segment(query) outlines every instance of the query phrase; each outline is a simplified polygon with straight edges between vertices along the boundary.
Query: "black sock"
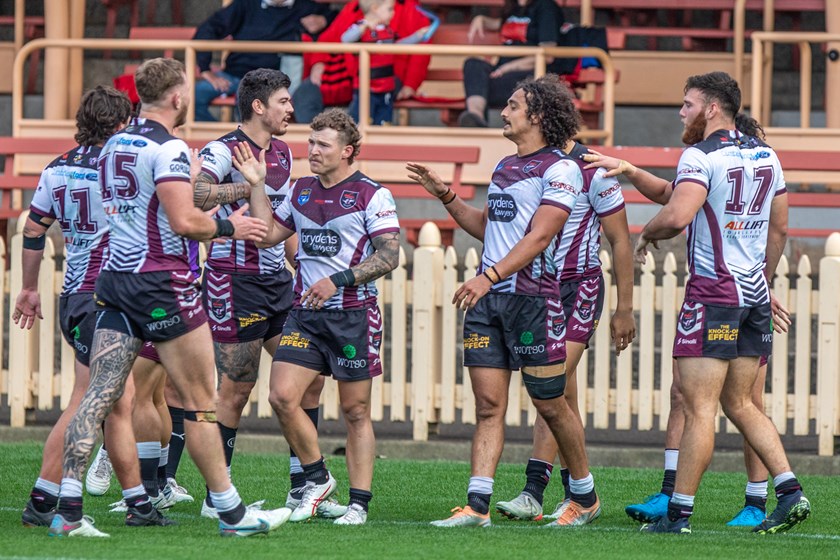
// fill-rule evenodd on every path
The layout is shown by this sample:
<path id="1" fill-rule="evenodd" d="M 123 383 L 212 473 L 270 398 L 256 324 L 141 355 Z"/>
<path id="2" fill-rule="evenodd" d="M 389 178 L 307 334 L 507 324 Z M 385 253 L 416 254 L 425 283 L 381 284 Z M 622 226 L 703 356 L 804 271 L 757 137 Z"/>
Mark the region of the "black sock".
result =
<path id="1" fill-rule="evenodd" d="M 778 484 L 775 488 L 776 497 L 779 498 L 793 494 L 801 490 L 801 486 L 797 479 L 794 478 Z"/>
<path id="2" fill-rule="evenodd" d="M 143 486 L 150 497 L 157 497 L 159 493 L 157 478 L 157 472 L 159 464 L 159 458 L 140 458 L 140 470 Z"/>
<path id="3" fill-rule="evenodd" d="M 232 460 L 237 432 L 237 428 L 231 428 L 224 425 L 218 421 L 218 425 L 223 443 L 226 465 L 230 467 Z"/>
<path id="4" fill-rule="evenodd" d="M 58 497 L 38 488 L 33 488 L 30 494 L 30 502 L 35 510 L 40 513 L 46 513 L 54 509 L 57 505 L 58 501 Z"/>
<path id="5" fill-rule="evenodd" d="M 166 478 L 175 478 L 185 444 L 184 415 L 184 409 L 176 407 L 168 407 L 172 423 L 172 429 L 170 442 L 169 459 L 166 469 Z"/>
<path id="6" fill-rule="evenodd" d="M 349 504 L 357 504 L 363 508 L 366 513 L 368 511 L 369 503 L 372 498 L 372 492 L 353 488 L 350 488 L 349 493 Z"/>
<path id="7" fill-rule="evenodd" d="M 150 513 L 153 507 L 151 503 L 150 496 L 147 494 L 142 494 L 134 497 L 125 499 L 126 505 L 129 508 L 137 509 L 140 513 L 146 514 Z"/>
<path id="8" fill-rule="evenodd" d="M 564 489 L 564 500 L 571 500 L 570 481 L 570 473 L 568 469 L 561 467 L 561 472 L 560 470 L 562 484 Z"/>
<path id="9" fill-rule="evenodd" d="M 107 451 L 106 447 L 105 438 L 105 421 L 103 420 L 101 427 L 103 438 L 101 449 Z"/>
<path id="10" fill-rule="evenodd" d="M 241 500 L 239 504 L 234 509 L 224 512 L 218 512 L 220 519 L 225 522 L 232 525 L 240 522 L 246 513 L 246 508 L 243 502 Z"/>
<path id="11" fill-rule="evenodd" d="M 166 466 L 159 465 L 157 471 L 157 477 L 158 487 L 159 491 L 163 490 L 166 485 Z"/>
<path id="12" fill-rule="evenodd" d="M 301 489 L 305 486 L 306 482 L 306 474 L 303 472 L 296 473 L 290 473 L 290 486 L 291 490 Z"/>
<path id="13" fill-rule="evenodd" d="M 523 491 L 529 494 L 542 506 L 544 493 L 546 487 L 549 482 L 553 468 L 552 464 L 533 458 L 529 458 L 526 468 L 526 484 Z"/>
<path id="14" fill-rule="evenodd" d="M 766 498 L 761 497 L 759 496 L 745 495 L 745 507 L 754 507 L 759 509 L 762 511 L 766 511 Z"/>
<path id="15" fill-rule="evenodd" d="M 313 407 L 315 408 L 303 409 L 312 422 L 316 429 L 318 428 L 319 418 L 319 407 Z"/>
<path id="16" fill-rule="evenodd" d="M 666 469 L 664 473 L 662 485 L 661 492 L 669 497 L 673 495 L 674 490 L 675 486 L 676 474 L 676 470 Z"/>
<path id="17" fill-rule="evenodd" d="M 693 506 L 681 505 L 675 504 L 672 499 L 669 503 L 668 508 L 667 515 L 669 520 L 673 522 L 677 521 L 681 518 L 688 518 L 692 515 L 693 511 Z"/>
<path id="18" fill-rule="evenodd" d="M 66 520 L 70 522 L 76 522 L 81 520 L 83 515 L 82 511 L 83 501 L 81 496 L 75 497 L 76 496 L 66 497 L 62 496 L 59 500 L 57 507 L 57 513 L 61 515 Z"/>
<path id="19" fill-rule="evenodd" d="M 479 514 L 487 514 L 489 511 L 489 506 L 492 494 L 482 494 L 470 492 L 467 496 L 468 506 Z"/>
<path id="20" fill-rule="evenodd" d="M 319 460 L 313 463 L 301 465 L 303 469 L 307 482 L 313 482 L 320 485 L 326 483 L 329 477 L 329 473 L 325 465 L 323 457 L 322 456 Z"/>
<path id="21" fill-rule="evenodd" d="M 578 494 L 570 492 L 570 499 L 585 508 L 590 508 L 595 504 L 597 500 L 597 496 L 594 487 L 591 491 L 584 494 Z"/>

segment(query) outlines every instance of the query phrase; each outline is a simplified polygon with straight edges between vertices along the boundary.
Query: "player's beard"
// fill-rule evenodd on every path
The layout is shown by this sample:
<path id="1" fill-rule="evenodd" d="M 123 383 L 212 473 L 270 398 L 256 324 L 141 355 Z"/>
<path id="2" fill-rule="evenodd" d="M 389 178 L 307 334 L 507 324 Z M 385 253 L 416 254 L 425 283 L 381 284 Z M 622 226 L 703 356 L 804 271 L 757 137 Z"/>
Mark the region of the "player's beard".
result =
<path id="1" fill-rule="evenodd" d="M 178 114 L 177 114 L 174 126 L 176 128 L 181 126 L 185 124 L 187 115 L 190 106 L 186 103 L 184 103 L 181 108 Z"/>
<path id="2" fill-rule="evenodd" d="M 682 137 L 682 142 L 686 145 L 690 146 L 701 142 L 704 138 L 707 121 L 703 113 L 699 113 L 692 122 L 685 125 Z"/>

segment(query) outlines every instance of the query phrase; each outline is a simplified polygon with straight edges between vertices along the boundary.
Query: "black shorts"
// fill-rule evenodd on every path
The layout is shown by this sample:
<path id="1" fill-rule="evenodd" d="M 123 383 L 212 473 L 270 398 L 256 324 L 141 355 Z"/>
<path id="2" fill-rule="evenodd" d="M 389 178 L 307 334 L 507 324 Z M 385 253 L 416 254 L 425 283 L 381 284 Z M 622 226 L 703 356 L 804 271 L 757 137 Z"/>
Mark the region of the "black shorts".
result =
<path id="1" fill-rule="evenodd" d="M 344 310 L 313 310 L 294 308 L 289 312 L 273 361 L 289 362 L 330 376 L 340 381 L 357 381 L 372 378 L 382 373 L 380 350 L 382 338 L 382 318 L 378 307 Z"/>
<path id="2" fill-rule="evenodd" d="M 769 355 L 772 349 L 773 330 L 771 320 L 771 308 L 769 303 L 756 307 L 747 308 L 733 307 L 722 307 L 686 301 L 683 305 L 679 314 L 673 352 L 673 357 L 709 357 L 730 360 L 744 356 L 759 357 Z"/>
<path id="3" fill-rule="evenodd" d="M 201 304 L 199 284 L 191 271 L 181 273 L 168 271 L 140 273 L 129 273 L 102 271 L 96 282 L 95 296 L 98 311 L 110 311 L 122 314 L 127 333 L 145 341 L 160 342 L 174 339 L 206 323 L 207 317 Z"/>
<path id="4" fill-rule="evenodd" d="M 566 319 L 566 341 L 579 343 L 587 346 L 599 323 L 603 308 L 604 300 L 604 282 L 603 275 L 595 277 L 582 279 L 578 281 L 561 282 L 560 287 L 561 298 Z"/>
<path id="5" fill-rule="evenodd" d="M 89 366 L 92 343 L 96 320 L 96 306 L 92 292 L 82 292 L 59 297 L 59 321 L 62 334 L 67 342 L 74 348 L 75 357 L 82 365 Z"/>
<path id="6" fill-rule="evenodd" d="M 559 300 L 540 296 L 530 296 L 507 294 L 489 293 L 478 301 L 475 307 L 467 311 L 464 320 L 464 366 L 471 366 L 516 370 L 526 366 L 542 366 L 563 363 L 566 357 L 565 344 L 566 327 L 562 304 Z"/>
<path id="7" fill-rule="evenodd" d="M 214 341 L 221 343 L 237 343 L 269 339 L 281 333 L 294 298 L 291 274 L 286 270 L 271 274 L 234 274 L 215 272 L 208 269 L 205 273 L 202 289 L 202 297 Z"/>

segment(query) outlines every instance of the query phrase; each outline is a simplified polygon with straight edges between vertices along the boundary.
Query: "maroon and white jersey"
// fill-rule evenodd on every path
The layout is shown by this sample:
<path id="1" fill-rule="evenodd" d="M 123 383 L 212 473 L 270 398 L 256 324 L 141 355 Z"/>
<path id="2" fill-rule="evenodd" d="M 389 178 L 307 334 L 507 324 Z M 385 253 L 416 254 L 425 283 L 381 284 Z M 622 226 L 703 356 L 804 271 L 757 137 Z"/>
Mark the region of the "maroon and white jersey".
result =
<path id="1" fill-rule="evenodd" d="M 329 189 L 324 188 L 316 176 L 298 178 L 289 195 L 275 212 L 275 220 L 284 227 L 296 231 L 298 238 L 298 246 L 296 255 L 297 269 L 295 280 L 295 307 L 299 306 L 301 295 L 320 279 L 355 266 L 370 256 L 374 251 L 372 239 L 385 233 L 400 232 L 394 199 L 388 189 L 358 171 Z M 324 304 L 325 309 L 349 309 L 375 305 L 377 293 L 374 282 L 357 286 L 339 287 L 337 293 Z"/>
<path id="2" fill-rule="evenodd" d="M 129 126 L 113 135 L 104 146 L 99 160 L 100 182 L 103 204 L 110 228 L 109 252 L 103 270 L 119 272 L 190 271 L 188 240 L 176 234 L 171 228 L 169 220 L 157 196 L 156 187 L 167 182 L 183 182 L 183 189 L 189 189 L 192 201 L 192 185 L 190 181 L 190 159 L 188 146 L 184 141 L 173 136 L 158 122 L 146 119 L 135 119 Z"/>
<path id="3" fill-rule="evenodd" d="M 251 241 L 229 239 L 222 242 L 215 242 L 211 244 L 206 265 L 210 269 L 217 272 L 255 274 L 277 273 L 285 268 L 285 254 L 283 242 L 271 248 L 260 249 Z M 206 145 L 199 154 L 203 157 L 202 170 L 212 176 L 216 183 L 245 182 L 244 178 L 233 165 L 233 148 L 241 142 L 247 142 L 257 159 L 261 150 L 240 128 L 221 138 Z M 265 152 L 267 171 L 265 182 L 266 192 L 273 209 L 277 209 L 288 193 L 290 178 L 292 157 L 289 149 L 285 142 L 273 137 L 270 148 Z M 223 205 L 216 214 L 220 218 L 227 218 L 248 201 L 244 199 L 231 204 Z"/>
<path id="4" fill-rule="evenodd" d="M 85 147 L 79 146 L 52 161 L 43 171 L 30 206 L 31 213 L 42 217 L 56 219 L 62 230 L 66 251 L 66 270 L 62 292 L 63 296 L 81 292 L 93 292 L 96 278 L 99 273 L 108 243 L 108 224 L 102 204 L 99 182 L 98 162 L 101 148 L 97 146 Z"/>
<path id="5" fill-rule="evenodd" d="M 534 215 L 541 205 L 552 205 L 563 209 L 571 214 L 584 183 L 579 165 L 557 148 L 546 147 L 536 152 L 522 157 L 514 155 L 503 158 L 496 167 L 488 191 L 487 203 L 488 217 L 485 232 L 482 259 L 478 274 L 502 260 L 530 230 Z M 559 298 L 558 272 L 555 265 L 556 253 L 559 243 L 559 235 L 549 246 L 528 265 L 491 288 L 495 292 L 545 296 Z"/>
<path id="6" fill-rule="evenodd" d="M 601 218 L 622 210 L 624 206 L 624 199 L 620 184 L 616 178 L 605 178 L 606 168 L 582 169 L 586 164 L 581 157 L 589 152 L 585 146 L 576 142 L 569 156 L 577 161 L 583 174 L 583 190 L 561 233 L 560 244 L 556 253 L 556 260 L 561 282 L 578 281 L 585 278 L 595 277 L 601 275 L 601 264 L 599 256 Z"/>
<path id="7" fill-rule="evenodd" d="M 721 130 L 712 134 L 705 140 L 686 149 L 680 158 L 674 188 L 689 183 L 699 184 L 708 191 L 706 201 L 688 228 L 687 243 L 690 277 L 686 284 L 685 299 L 689 301 L 720 306 L 751 307 L 769 303 L 769 290 L 764 274 L 769 220 L 772 198 L 787 191 L 779 160 L 774 150 L 757 138 L 744 135 L 736 131 Z"/>

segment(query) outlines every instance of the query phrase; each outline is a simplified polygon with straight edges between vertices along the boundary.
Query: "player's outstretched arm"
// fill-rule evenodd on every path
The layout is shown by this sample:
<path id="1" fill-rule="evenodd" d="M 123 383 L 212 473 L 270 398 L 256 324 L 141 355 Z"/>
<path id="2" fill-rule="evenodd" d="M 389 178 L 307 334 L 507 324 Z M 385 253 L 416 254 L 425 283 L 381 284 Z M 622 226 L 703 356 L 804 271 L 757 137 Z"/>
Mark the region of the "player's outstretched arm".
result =
<path id="1" fill-rule="evenodd" d="M 13 321 L 23 329 L 31 329 L 36 318 L 43 319 L 40 297 L 38 290 L 38 281 L 41 262 L 45 245 L 45 234 L 53 219 L 37 216 L 37 223 L 30 213 L 24 226 L 24 235 L 22 261 L 22 288 L 16 299 L 12 317 Z"/>
<path id="2" fill-rule="evenodd" d="M 640 193 L 653 202 L 664 205 L 670 199 L 673 188 L 671 181 L 655 176 L 651 173 L 637 167 L 627 161 L 605 155 L 589 148 L 590 153 L 583 156 L 584 160 L 588 162 L 584 169 L 600 167 L 608 170 L 603 177 L 612 177 L 622 174 L 629 180 Z"/>
<path id="3" fill-rule="evenodd" d="M 623 208 L 617 212 L 601 217 L 601 223 L 612 250 L 613 262 L 616 279 L 618 302 L 610 323 L 611 339 L 615 346 L 616 354 L 620 354 L 634 339 L 636 334 L 636 327 L 633 312 L 633 293 L 634 279 L 633 248 L 630 238 L 626 213 Z"/>
<path id="4" fill-rule="evenodd" d="M 250 185 L 246 182 L 240 182 L 217 184 L 213 176 L 202 168 L 203 158 L 195 148 L 191 152 L 191 164 L 190 173 L 192 182 L 194 186 L 194 203 L 196 207 L 206 211 L 225 204 L 229 204 L 250 197 L 251 191 Z"/>
<path id="5" fill-rule="evenodd" d="M 483 241 L 487 217 L 486 212 L 473 207 L 465 202 L 446 186 L 435 171 L 419 163 L 407 162 L 406 167 L 409 172 L 408 178 L 423 186 L 431 195 L 436 197 L 443 203 L 444 207 L 463 230 L 478 240 Z"/>

